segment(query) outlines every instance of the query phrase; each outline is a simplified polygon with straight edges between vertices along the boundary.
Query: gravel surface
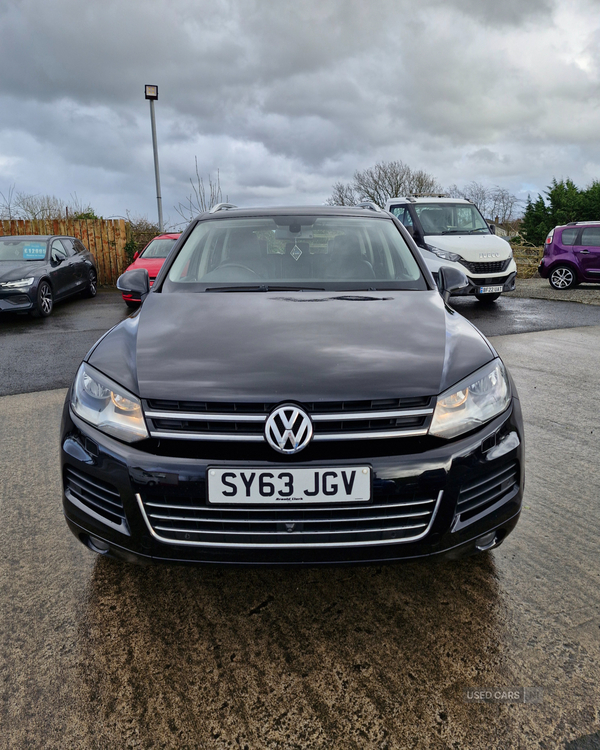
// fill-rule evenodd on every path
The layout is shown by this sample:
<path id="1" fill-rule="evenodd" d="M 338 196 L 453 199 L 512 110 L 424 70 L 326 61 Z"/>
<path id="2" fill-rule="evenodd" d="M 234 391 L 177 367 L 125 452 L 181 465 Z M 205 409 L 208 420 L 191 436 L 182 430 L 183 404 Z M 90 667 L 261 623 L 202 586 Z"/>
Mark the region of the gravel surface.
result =
<path id="1" fill-rule="evenodd" d="M 505 294 L 509 297 L 528 298 L 562 301 L 576 302 L 593 305 L 600 305 L 600 284 L 582 284 L 572 289 L 564 291 L 554 290 L 550 285 L 547 279 L 538 276 L 528 279 L 517 279 L 517 287 L 515 291 Z"/>

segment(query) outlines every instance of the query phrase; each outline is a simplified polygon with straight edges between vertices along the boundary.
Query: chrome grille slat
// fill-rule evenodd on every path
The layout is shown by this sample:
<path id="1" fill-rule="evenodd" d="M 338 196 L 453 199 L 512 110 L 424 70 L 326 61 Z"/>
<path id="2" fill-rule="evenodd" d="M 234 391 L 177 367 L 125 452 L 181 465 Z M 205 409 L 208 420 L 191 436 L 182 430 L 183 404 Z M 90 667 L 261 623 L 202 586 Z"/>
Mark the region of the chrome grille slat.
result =
<path id="1" fill-rule="evenodd" d="M 171 438 L 191 440 L 234 441 L 264 442 L 263 434 L 241 433 L 225 433 L 172 431 L 161 431 L 149 430 L 152 438 Z M 423 436 L 428 433 L 428 428 L 416 430 L 401 430 L 362 432 L 344 432 L 313 434 L 312 441 L 358 440 L 371 439 L 388 439 L 400 437 L 412 437 Z"/>
<path id="2" fill-rule="evenodd" d="M 145 416 L 152 419 L 171 419 L 206 422 L 266 422 L 267 414 L 224 414 L 204 412 L 180 412 L 146 411 Z M 433 413 L 433 409 L 417 409 L 413 410 L 404 410 L 361 412 L 321 413 L 311 414 L 312 422 L 335 421 L 349 421 L 362 420 L 389 419 L 418 416 L 425 416 Z"/>
<path id="3" fill-rule="evenodd" d="M 405 437 L 418 437 L 427 435 L 433 412 L 434 397 L 416 397 L 405 399 L 385 399 L 370 401 L 312 403 L 299 405 L 309 415 L 314 427 L 313 441 L 328 441 L 382 439 L 393 439 Z M 264 442 L 264 426 L 275 405 L 262 402 L 256 403 L 217 403 L 154 401 L 144 401 L 144 410 L 151 438 L 199 441 L 248 442 L 257 443 Z"/>
<path id="4" fill-rule="evenodd" d="M 319 523 L 339 523 L 371 521 L 390 520 L 398 520 L 406 518 L 414 518 L 431 515 L 428 511 L 416 513 L 399 514 L 387 516 L 366 516 L 335 518 L 308 519 L 291 517 L 284 520 L 288 523 L 308 523 L 312 524 Z M 150 518 L 159 520 L 182 521 L 187 521 L 192 520 L 199 523 L 220 523 L 229 524 L 246 523 L 250 524 L 255 523 L 266 523 L 273 522 L 266 519 L 250 519 L 236 518 L 232 519 L 218 518 L 194 518 L 163 515 L 155 513 L 147 513 Z"/>
<path id="5" fill-rule="evenodd" d="M 241 535 L 257 537 L 263 537 L 287 535 L 288 532 L 272 531 L 242 531 L 230 530 L 226 531 L 220 530 L 202 530 L 187 528 L 177 528 L 176 531 L 180 533 L 203 535 L 219 535 L 224 536 L 237 535 Z M 428 526 L 423 522 L 422 524 L 406 525 L 395 527 L 390 527 L 363 529 L 361 533 L 377 533 L 388 532 L 409 531 Z M 310 530 L 305 532 L 309 536 L 348 534 L 355 533 L 351 530 L 330 530 L 324 531 Z M 176 529 L 170 527 L 155 525 L 155 530 L 160 531 L 172 532 Z"/>
<path id="6" fill-rule="evenodd" d="M 164 543 L 204 547 L 269 548 L 351 547 L 355 546 L 395 544 L 416 541 L 427 534 L 433 523 L 443 495 L 442 490 L 434 498 L 423 498 L 407 488 L 405 498 L 383 493 L 377 504 L 365 506 L 344 506 L 340 509 L 326 503 L 314 506 L 284 508 L 265 505 L 255 508 L 195 506 L 183 506 L 178 503 L 175 516 L 164 514 L 173 509 L 166 501 L 162 504 L 156 496 L 161 490 L 148 490 L 149 496 L 146 502 L 139 493 L 135 496 L 148 528 L 153 537 Z M 384 503 L 386 496 L 394 502 Z M 198 528 L 204 525 L 213 528 Z M 220 523 L 221 529 L 215 528 Z"/>
<path id="7" fill-rule="evenodd" d="M 216 513 L 228 512 L 251 513 L 285 513 L 290 510 L 290 506 L 284 507 L 250 507 L 236 508 L 208 505 L 199 506 L 177 505 L 173 505 L 146 501 L 145 505 L 149 507 L 154 507 L 173 510 L 206 511 L 212 511 Z M 338 505 L 334 506 L 336 511 L 361 511 L 365 509 L 371 510 L 397 508 L 409 506 L 429 504 L 435 503 L 435 499 L 429 499 L 427 500 L 419 500 L 402 503 L 392 504 L 373 504 L 357 506 Z M 327 512 L 331 513 L 333 506 L 325 507 L 311 507 L 311 512 Z M 297 510 L 294 506 L 291 510 Z"/>

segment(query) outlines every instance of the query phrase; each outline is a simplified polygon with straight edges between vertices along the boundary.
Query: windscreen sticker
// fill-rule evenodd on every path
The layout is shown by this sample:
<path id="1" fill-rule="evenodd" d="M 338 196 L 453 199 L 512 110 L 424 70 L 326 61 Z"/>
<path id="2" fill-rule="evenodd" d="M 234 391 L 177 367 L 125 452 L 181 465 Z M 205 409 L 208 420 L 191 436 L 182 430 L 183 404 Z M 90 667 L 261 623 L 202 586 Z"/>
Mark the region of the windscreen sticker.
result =
<path id="1" fill-rule="evenodd" d="M 30 243 L 25 245 L 23 249 L 23 260 L 35 260 L 44 259 L 46 254 L 46 243 Z"/>

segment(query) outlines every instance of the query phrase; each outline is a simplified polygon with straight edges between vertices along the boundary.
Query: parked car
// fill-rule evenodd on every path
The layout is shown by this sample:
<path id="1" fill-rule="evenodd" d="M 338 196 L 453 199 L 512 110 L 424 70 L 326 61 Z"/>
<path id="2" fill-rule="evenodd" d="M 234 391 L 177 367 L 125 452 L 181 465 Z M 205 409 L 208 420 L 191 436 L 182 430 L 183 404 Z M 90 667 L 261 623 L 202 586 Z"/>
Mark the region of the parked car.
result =
<path id="1" fill-rule="evenodd" d="M 546 239 L 544 247 L 544 253 L 538 270 L 541 276 L 548 279 L 551 286 L 556 289 L 563 290 L 570 289 L 582 282 L 600 283 L 600 221 L 595 222 L 575 222 L 562 226 L 558 226 L 551 230 Z"/>
<path id="2" fill-rule="evenodd" d="M 119 323 L 93 347 L 80 367 L 65 401 L 61 438 L 63 501 L 67 524 L 78 539 L 95 552 L 127 560 L 261 564 L 367 563 L 436 556 L 452 558 L 494 548 L 512 531 L 520 514 L 524 476 L 523 425 L 517 392 L 508 371 L 491 344 L 477 329 L 444 303 L 449 294 L 467 283 L 465 274 L 452 268 L 439 269 L 439 291 L 409 233 L 395 217 L 379 209 L 327 207 L 240 209 L 227 205 L 215 207 L 191 223 L 150 289 L 147 269 L 135 269 L 120 276 L 117 287 L 145 300 L 138 314 Z"/>
<path id="3" fill-rule="evenodd" d="M 148 271 L 150 283 L 152 285 L 165 260 L 181 233 L 170 233 L 168 234 L 162 234 L 152 239 L 144 248 L 141 252 L 136 252 L 133 257 L 133 263 L 129 265 L 126 271 L 135 269 L 144 268 Z M 135 308 L 139 306 L 141 301 L 137 296 L 125 293 L 122 295 L 124 300 L 129 307 Z"/>
<path id="4" fill-rule="evenodd" d="M 514 290 L 517 270 L 510 244 L 494 234 L 475 204 L 468 200 L 450 198 L 439 195 L 394 198 L 387 201 L 386 209 L 394 214 L 406 227 L 415 241 L 434 277 L 442 266 L 451 266 L 466 273 L 470 283 L 465 288 L 455 291 L 455 295 L 472 295 L 484 303 L 492 303 L 500 297 L 501 293 Z"/>
<path id="5" fill-rule="evenodd" d="M 97 271 L 94 257 L 77 238 L 64 236 L 22 235 L 0 237 L 0 311 L 27 312 L 36 317 L 46 317 L 51 314 L 55 302 L 81 292 L 90 298 L 97 294 Z"/>

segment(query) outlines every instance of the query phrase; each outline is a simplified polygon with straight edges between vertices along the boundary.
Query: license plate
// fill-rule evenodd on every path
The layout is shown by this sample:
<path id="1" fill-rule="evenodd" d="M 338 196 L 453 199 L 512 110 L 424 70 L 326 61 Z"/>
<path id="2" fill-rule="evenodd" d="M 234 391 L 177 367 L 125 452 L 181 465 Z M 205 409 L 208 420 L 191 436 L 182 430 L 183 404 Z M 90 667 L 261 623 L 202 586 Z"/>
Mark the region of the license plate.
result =
<path id="1" fill-rule="evenodd" d="M 290 468 L 273 470 L 226 468 L 208 468 L 208 502 L 212 504 L 227 504 L 234 505 L 257 504 L 280 505 L 293 504 L 317 504 L 359 502 L 369 502 L 371 494 L 371 468 L 364 466 L 351 466 L 342 468 Z"/>
<path id="2" fill-rule="evenodd" d="M 503 285 L 498 285 L 496 286 L 488 286 L 480 287 L 478 292 L 479 294 L 492 293 L 498 293 L 503 291 Z"/>

